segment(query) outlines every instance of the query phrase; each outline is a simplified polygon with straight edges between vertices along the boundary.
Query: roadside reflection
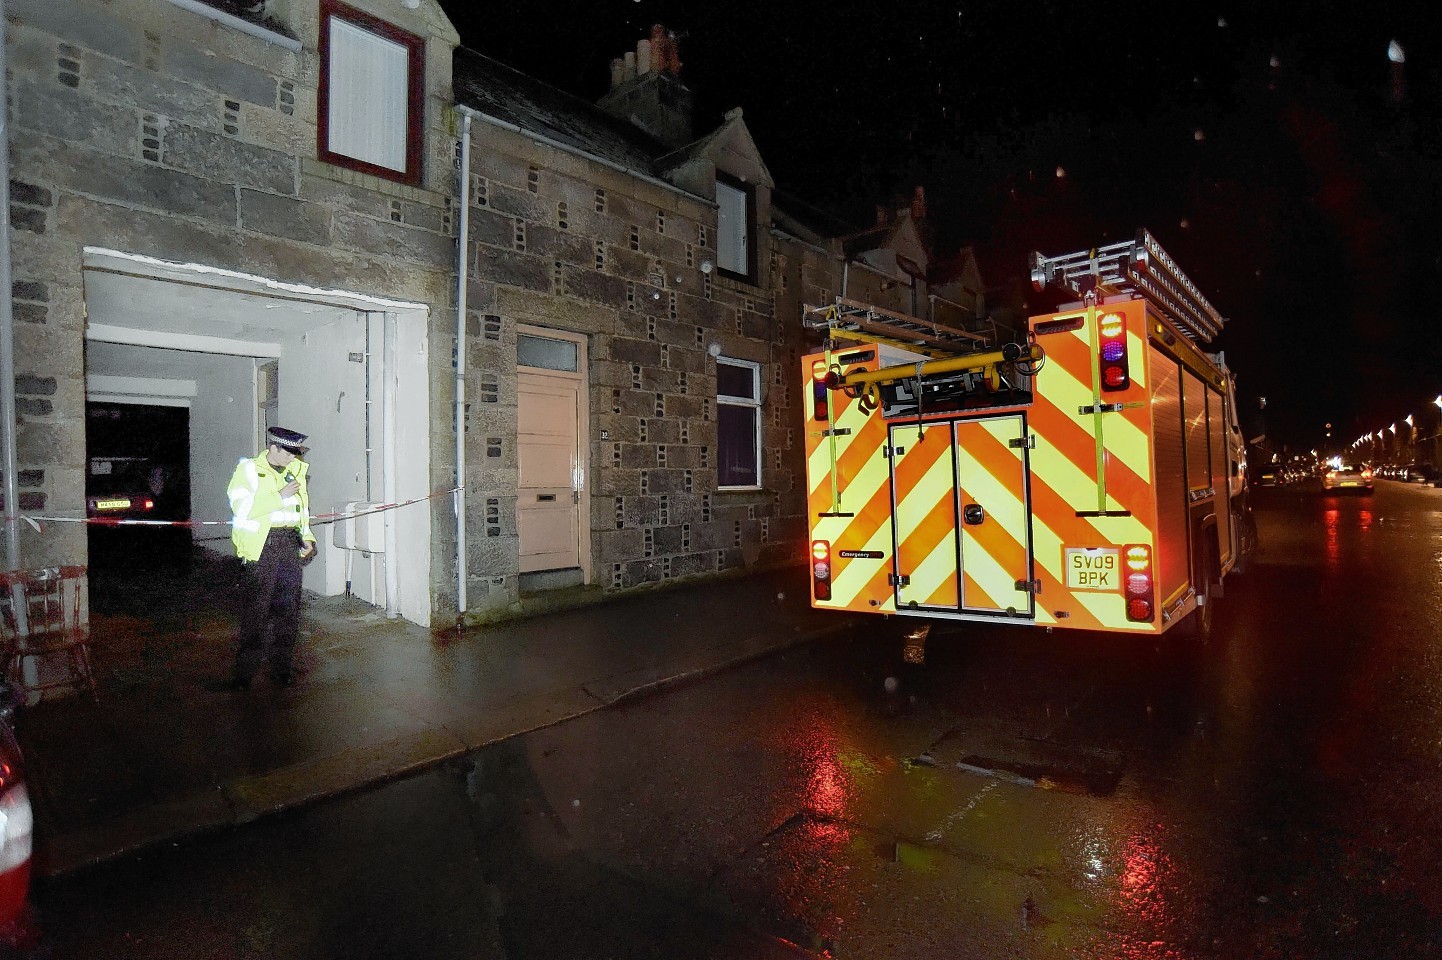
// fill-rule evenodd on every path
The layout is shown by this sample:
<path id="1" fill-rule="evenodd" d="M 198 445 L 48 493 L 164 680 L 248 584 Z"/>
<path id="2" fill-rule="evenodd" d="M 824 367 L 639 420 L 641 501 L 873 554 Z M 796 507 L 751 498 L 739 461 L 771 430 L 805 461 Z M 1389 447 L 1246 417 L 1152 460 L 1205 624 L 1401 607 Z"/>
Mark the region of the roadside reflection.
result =
<path id="1" fill-rule="evenodd" d="M 1340 511 L 1333 506 L 1324 511 L 1323 518 L 1325 533 L 1324 551 L 1328 567 L 1333 568 L 1339 564 L 1341 557 L 1339 534 Z"/>

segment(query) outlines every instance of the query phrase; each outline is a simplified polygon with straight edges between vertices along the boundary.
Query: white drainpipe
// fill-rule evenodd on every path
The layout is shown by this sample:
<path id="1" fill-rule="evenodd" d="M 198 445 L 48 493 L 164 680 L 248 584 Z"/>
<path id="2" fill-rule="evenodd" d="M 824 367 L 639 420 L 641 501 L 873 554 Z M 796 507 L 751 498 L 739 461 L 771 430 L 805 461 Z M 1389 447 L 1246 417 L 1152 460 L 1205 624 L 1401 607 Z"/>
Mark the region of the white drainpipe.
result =
<path id="1" fill-rule="evenodd" d="M 457 601 L 459 622 L 468 608 L 467 582 L 468 578 L 466 516 L 465 373 L 467 360 L 466 339 L 469 241 L 470 161 L 472 115 L 462 110 L 459 224 L 455 393 L 455 430 L 456 490 L 454 504 L 457 522 Z"/>
<path id="2" fill-rule="evenodd" d="M 20 568 L 18 489 L 16 439 L 16 416 L 11 258 L 9 215 L 10 202 L 9 187 L 10 177 L 8 112 L 2 108 L 8 96 L 0 100 L 0 217 L 0 295 L 0 430 L 3 434 L 3 462 L 0 467 L 4 474 L 4 509 L 5 569 Z M 4 0 L 0 0 L 0 89 L 5 87 L 8 66 L 6 52 L 6 12 Z"/>

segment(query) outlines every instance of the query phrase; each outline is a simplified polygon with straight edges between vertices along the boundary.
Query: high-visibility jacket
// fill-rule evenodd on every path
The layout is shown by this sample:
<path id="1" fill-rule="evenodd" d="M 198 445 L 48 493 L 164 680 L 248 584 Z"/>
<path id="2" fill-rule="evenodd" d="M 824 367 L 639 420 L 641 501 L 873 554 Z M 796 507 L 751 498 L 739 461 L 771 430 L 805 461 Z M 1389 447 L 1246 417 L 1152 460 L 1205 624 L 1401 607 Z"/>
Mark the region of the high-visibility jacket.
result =
<path id="1" fill-rule="evenodd" d="M 315 538 L 310 529 L 308 489 L 306 475 L 308 465 L 298 458 L 281 471 L 269 464 L 266 450 L 256 456 L 240 460 L 229 483 L 228 494 L 232 512 L 232 538 L 238 557 L 252 562 L 259 559 L 269 532 L 274 528 L 293 528 L 298 530 L 303 541 L 314 543 Z M 297 494 L 282 499 L 281 490 L 293 479 L 299 482 Z"/>

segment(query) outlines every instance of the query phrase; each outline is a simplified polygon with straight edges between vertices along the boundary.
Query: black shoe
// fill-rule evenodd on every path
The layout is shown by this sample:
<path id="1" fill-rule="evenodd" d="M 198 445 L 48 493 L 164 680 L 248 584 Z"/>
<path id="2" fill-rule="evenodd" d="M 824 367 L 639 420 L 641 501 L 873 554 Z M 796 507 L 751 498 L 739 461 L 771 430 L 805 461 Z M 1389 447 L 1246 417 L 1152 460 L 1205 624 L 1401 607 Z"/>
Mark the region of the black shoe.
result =
<path id="1" fill-rule="evenodd" d="M 243 692 L 249 690 L 252 682 L 249 678 L 232 677 L 227 679 L 207 681 L 203 686 L 208 692 Z"/>

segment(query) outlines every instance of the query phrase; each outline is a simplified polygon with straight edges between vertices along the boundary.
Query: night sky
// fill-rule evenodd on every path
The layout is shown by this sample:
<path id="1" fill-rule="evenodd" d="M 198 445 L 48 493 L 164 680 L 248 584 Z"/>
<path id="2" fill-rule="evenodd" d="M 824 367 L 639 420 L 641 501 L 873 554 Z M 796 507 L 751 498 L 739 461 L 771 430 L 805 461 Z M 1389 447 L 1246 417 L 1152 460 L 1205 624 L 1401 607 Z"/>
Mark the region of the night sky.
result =
<path id="1" fill-rule="evenodd" d="M 1442 45 L 1421 4 L 1278 4 L 1194 5 L 1162 19 L 1155 3 L 995 2 L 825 5 L 774 0 L 601 0 L 511 3 L 442 0 L 467 46 L 592 101 L 606 91 L 610 62 L 660 22 L 681 36 L 682 78 L 698 97 L 697 135 L 717 126 L 725 110 L 739 105 L 780 190 L 866 226 L 882 204 L 924 185 L 941 255 L 967 244 L 976 249 L 988 287 L 1023 295 L 1028 252 L 1063 253 L 1124 239 L 1147 227 L 1230 321 L 1218 342 L 1238 376 L 1244 412 L 1266 396 L 1265 426 L 1273 442 L 1320 449 L 1326 421 L 1342 443 L 1411 414 L 1435 424 L 1442 381 Z M 1395 40 L 1406 62 L 1388 59 Z"/>

